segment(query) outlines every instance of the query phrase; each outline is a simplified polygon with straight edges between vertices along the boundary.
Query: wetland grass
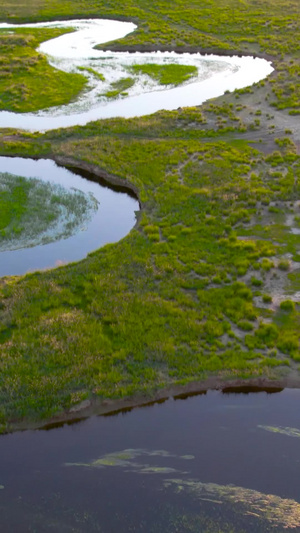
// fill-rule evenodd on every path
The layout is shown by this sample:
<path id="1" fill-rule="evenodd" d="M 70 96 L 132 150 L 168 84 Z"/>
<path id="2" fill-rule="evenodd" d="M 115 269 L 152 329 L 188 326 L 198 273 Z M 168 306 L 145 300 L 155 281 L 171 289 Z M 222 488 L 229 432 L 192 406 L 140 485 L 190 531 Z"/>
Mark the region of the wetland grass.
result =
<path id="1" fill-rule="evenodd" d="M 103 94 L 105 97 L 110 98 L 116 98 L 121 95 L 127 95 L 126 91 L 130 88 L 135 84 L 135 80 L 130 77 L 126 77 L 128 78 L 122 78 L 116 81 L 117 82 L 112 82 L 110 86 L 111 88 L 112 89 Z"/>
<path id="2" fill-rule="evenodd" d="M 0 110 L 6 110 L 18 112 L 31 112 L 52 106 L 57 106 L 71 101 L 83 90 L 86 84 L 86 78 L 80 74 L 66 73 L 50 66 L 46 58 L 35 50 L 41 42 L 59 36 L 68 30 L 43 28 L 37 30 L 35 29 L 23 28 L 16 29 L 11 33 L 0 31 Z"/>
<path id="3" fill-rule="evenodd" d="M 173 85 L 177 86 L 197 75 L 197 68 L 193 66 L 170 64 L 166 65 L 162 65 L 150 63 L 145 64 L 136 64 L 128 68 L 129 72 L 136 74 L 143 74 L 148 76 L 158 82 L 162 85 Z"/>

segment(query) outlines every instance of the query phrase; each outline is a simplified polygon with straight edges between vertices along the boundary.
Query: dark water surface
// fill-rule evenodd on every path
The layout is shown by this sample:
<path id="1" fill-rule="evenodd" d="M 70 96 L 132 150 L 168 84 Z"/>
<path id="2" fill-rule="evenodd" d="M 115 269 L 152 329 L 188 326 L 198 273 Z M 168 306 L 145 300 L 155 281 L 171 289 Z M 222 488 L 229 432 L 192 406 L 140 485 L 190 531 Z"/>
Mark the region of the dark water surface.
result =
<path id="1" fill-rule="evenodd" d="M 135 212 L 139 210 L 138 200 L 132 195 L 128 189 L 108 185 L 95 176 L 86 172 L 72 171 L 57 165 L 51 160 L 41 159 L 37 160 L 20 158 L 0 157 L 0 172 L 14 174 L 20 176 L 37 178 L 43 181 L 47 181 L 61 185 L 67 189 L 75 188 L 86 193 L 92 193 L 99 203 L 99 207 L 92 219 L 85 224 L 81 231 L 70 237 L 47 244 L 11 251 L 0 252 L 0 276 L 11 275 L 20 275 L 30 271 L 49 268 L 74 261 L 82 260 L 90 252 L 108 243 L 116 242 L 126 236 L 135 224 L 136 220 Z"/>
<path id="2" fill-rule="evenodd" d="M 299 390 L 288 389 L 271 395 L 264 392 L 245 394 L 220 393 L 214 391 L 184 399 L 171 399 L 162 404 L 156 404 L 111 416 L 93 417 L 84 421 L 54 429 L 16 433 L 0 437 L 0 484 L 4 486 L 0 493 L 1 531 L 117 532 L 233 532 L 300 531 L 300 443 Z"/>

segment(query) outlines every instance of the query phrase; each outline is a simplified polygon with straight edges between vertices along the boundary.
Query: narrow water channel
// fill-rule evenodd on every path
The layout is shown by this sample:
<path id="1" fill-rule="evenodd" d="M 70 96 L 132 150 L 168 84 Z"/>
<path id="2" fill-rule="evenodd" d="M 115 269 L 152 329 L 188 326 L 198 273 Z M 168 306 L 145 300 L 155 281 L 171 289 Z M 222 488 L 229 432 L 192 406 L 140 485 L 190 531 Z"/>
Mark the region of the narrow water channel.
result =
<path id="1" fill-rule="evenodd" d="M 82 259 L 86 257 L 88 253 L 103 246 L 108 243 L 114 243 L 126 236 L 135 224 L 136 220 L 136 213 L 139 209 L 139 202 L 129 189 L 110 185 L 94 175 L 80 171 L 76 172 L 57 165 L 51 160 L 37 160 L 20 158 L 0 157 L 0 172 L 31 178 L 33 177 L 43 181 L 58 184 L 69 190 L 74 188 L 87 194 L 91 193 L 98 203 L 98 207 L 90 220 L 74 235 L 65 239 L 61 239 L 51 243 L 9 251 L 0 252 L 0 276 L 13 275 L 21 275 L 30 271 L 46 269 Z"/>
<path id="2" fill-rule="evenodd" d="M 29 531 L 126 533 L 131 531 L 153 533 L 224 532 L 239 533 L 300 531 L 300 425 L 297 405 L 300 399 L 300 391 L 287 389 L 277 393 L 226 394 L 214 391 L 185 399 L 181 397 L 157 404 L 110 416 L 96 416 L 78 423 L 48 430 L 20 432 L 0 437 L 0 485 L 4 486 L 0 493 L 1 530 L 23 533 Z"/>

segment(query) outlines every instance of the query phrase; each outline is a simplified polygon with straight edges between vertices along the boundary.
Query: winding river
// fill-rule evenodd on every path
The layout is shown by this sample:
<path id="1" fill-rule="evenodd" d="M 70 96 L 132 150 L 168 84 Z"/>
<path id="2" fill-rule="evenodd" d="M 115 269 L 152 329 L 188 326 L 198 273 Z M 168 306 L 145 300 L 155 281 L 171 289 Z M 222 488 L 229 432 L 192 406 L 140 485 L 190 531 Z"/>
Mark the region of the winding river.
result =
<path id="1" fill-rule="evenodd" d="M 116 117 L 135 117 L 153 113 L 159 110 L 173 110 L 179 107 L 200 105 L 207 100 L 221 95 L 225 92 L 243 88 L 260 81 L 273 71 L 271 63 L 261 58 L 231 56 L 221 56 L 170 52 L 132 53 L 95 50 L 94 45 L 103 44 L 124 37 L 136 29 L 134 23 L 97 19 L 30 24 L 22 25 L 35 28 L 47 27 L 74 28 L 75 31 L 45 42 L 39 47 L 39 51 L 46 55 L 50 64 L 56 68 L 69 72 L 84 72 L 89 78 L 89 88 L 74 102 L 67 105 L 38 112 L 21 114 L 3 111 L 0 112 L 0 128 L 9 127 L 35 131 L 44 131 L 57 128 L 85 124 L 93 120 Z M 136 76 L 134 85 L 126 91 L 129 96 L 122 96 L 112 101 L 104 96 L 112 83 L 129 76 L 128 69 L 132 65 L 145 63 L 190 65 L 197 68 L 199 74 L 182 85 L 175 87 L 163 87 L 147 76 Z M 0 29 L 9 31 L 22 26 L 2 23 Z M 83 69 L 91 69 L 101 74 L 105 81 L 100 80 L 88 71 Z"/>

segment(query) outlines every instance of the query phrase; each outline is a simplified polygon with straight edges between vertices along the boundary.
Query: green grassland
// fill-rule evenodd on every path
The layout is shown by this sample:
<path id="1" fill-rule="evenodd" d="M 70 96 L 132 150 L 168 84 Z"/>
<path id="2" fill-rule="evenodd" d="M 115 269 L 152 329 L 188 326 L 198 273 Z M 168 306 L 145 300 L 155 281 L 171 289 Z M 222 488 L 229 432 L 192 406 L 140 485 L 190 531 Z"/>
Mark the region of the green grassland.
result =
<path id="1" fill-rule="evenodd" d="M 18 112 L 30 112 L 52 106 L 57 106 L 72 101 L 86 85 L 86 78 L 79 74 L 68 74 L 50 66 L 44 56 L 35 50 L 41 42 L 58 36 L 67 32 L 60 29 L 43 29 L 35 30 L 25 28 L 15 30 L 13 34 L 0 30 L 0 110 L 6 110 Z"/>
<path id="2" fill-rule="evenodd" d="M 0 390 L 2 431 L 21 421 L 48 419 L 87 399 L 125 398 L 144 393 L 150 395 L 158 389 L 216 376 L 231 378 L 299 376 L 299 307 L 294 293 L 299 285 L 300 250 L 299 223 L 300 134 L 298 117 L 300 96 L 299 71 L 300 22 L 298 2 L 278 0 L 260 2 L 227 0 L 222 6 L 213 1 L 184 3 L 180 0 L 173 3 L 122 0 L 117 6 L 111 2 L 63 2 L 35 1 L 30 8 L 10 0 L 0 7 L 0 17 L 20 20 L 93 15 L 133 19 L 139 23 L 139 30 L 115 46 L 158 46 L 253 52 L 272 55 L 277 71 L 267 80 L 252 87 L 218 99 L 199 108 L 182 109 L 130 120 L 114 119 L 39 135 L 6 130 L 0 134 L 0 154 L 43 157 L 72 157 L 75 164 L 89 163 L 138 187 L 142 210 L 138 224 L 125 239 L 91 254 L 86 260 L 50 272 L 31 274 L 23 278 L 6 278 L 1 281 L 0 310 Z"/>

